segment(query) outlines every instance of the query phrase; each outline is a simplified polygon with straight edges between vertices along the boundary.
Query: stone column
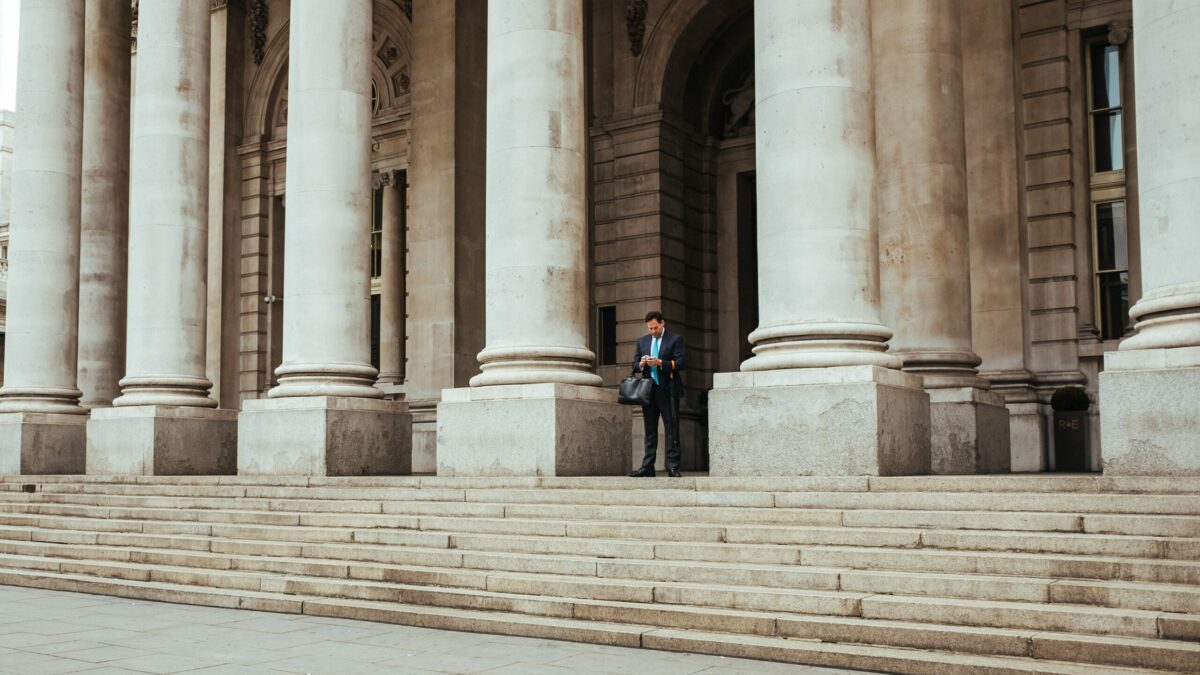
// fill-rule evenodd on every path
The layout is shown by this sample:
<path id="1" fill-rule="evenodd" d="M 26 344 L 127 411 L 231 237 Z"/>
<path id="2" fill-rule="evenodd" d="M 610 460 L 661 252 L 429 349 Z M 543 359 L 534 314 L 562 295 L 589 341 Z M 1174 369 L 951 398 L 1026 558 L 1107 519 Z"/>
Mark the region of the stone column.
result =
<path id="1" fill-rule="evenodd" d="M 130 83 L 129 33 L 131 22 L 129 3 L 100 0 L 86 0 L 83 141 L 78 378 L 84 407 L 109 407 L 120 392 L 119 381 L 124 372 L 125 358 L 126 281 L 129 201 Z"/>
<path id="2" fill-rule="evenodd" d="M 1008 471 L 1010 464 L 1008 416 L 1003 397 L 989 390 L 989 383 L 977 374 L 981 359 L 972 351 L 970 256 L 968 241 L 966 164 L 959 0 L 892 0 L 874 3 L 872 15 L 880 261 L 883 316 L 895 333 L 889 346 L 902 359 L 904 370 L 922 376 L 931 402 L 931 471 L 936 474 L 968 474 Z"/>
<path id="3" fill-rule="evenodd" d="M 1179 0 L 1170 3 L 1153 0 L 1133 0 L 1138 150 L 1142 297 L 1130 310 L 1137 332 L 1121 342 L 1120 351 L 1105 353 L 1105 369 L 1100 375 L 1102 462 L 1105 474 L 1200 475 L 1200 419 L 1195 412 L 1200 409 L 1200 265 L 1200 141 L 1200 122 L 1194 112 L 1200 104 L 1200 64 L 1193 55 L 1194 37 L 1200 29 L 1200 0 Z"/>
<path id="4" fill-rule="evenodd" d="M 17 86 L 17 127 L 15 135 L 9 251 L 4 386 L 0 391 L 0 474 L 82 473 L 84 466 L 84 436 L 87 411 L 78 404 L 81 393 L 77 388 L 77 332 L 79 280 L 81 163 L 83 115 L 84 0 L 24 0 L 19 31 Z"/>
<path id="5" fill-rule="evenodd" d="M 807 2 L 760 0 L 755 5 L 756 121 L 760 325 L 750 336 L 755 355 L 741 366 L 742 373 L 716 373 L 709 401 L 710 463 L 712 475 L 764 475 L 797 474 L 858 475 L 919 474 L 929 472 L 929 407 L 919 377 L 900 371 L 901 360 L 886 351 L 891 332 L 881 321 L 875 219 L 875 142 L 871 77 L 871 4 L 866 0 Z"/>
<path id="6" fill-rule="evenodd" d="M 338 475 L 408 473 L 411 460 L 410 421 L 402 403 L 381 400 L 383 392 L 374 386 L 377 372 L 370 364 L 371 110 L 372 0 L 292 0 L 290 43 L 305 47 L 293 50 L 290 59 L 287 175 L 288 231 L 285 246 L 283 363 L 276 370 L 280 384 L 269 392 L 269 399 L 245 402 L 240 422 L 238 468 L 244 474 Z"/>
<path id="7" fill-rule="evenodd" d="M 587 347 L 587 188 L 583 4 L 577 0 L 491 0 L 488 4 L 488 31 L 486 305 L 486 347 L 478 356 L 482 372 L 471 380 L 471 388 L 445 390 L 438 408 L 437 473 L 448 475 L 618 475 L 628 469 L 630 412 L 617 404 L 614 392 L 600 389 L 601 379 L 593 370 L 594 355 Z"/>
<path id="8" fill-rule="evenodd" d="M 211 382 L 205 377 L 210 40 L 209 4 L 183 0 L 161 0 L 140 5 L 135 109 L 132 138 L 126 362 L 126 376 L 121 380 L 122 394 L 111 408 L 94 410 L 88 429 L 88 472 L 95 473 L 183 474 L 232 473 L 235 466 L 236 411 L 214 409 L 217 402 L 208 396 Z"/>
<path id="9" fill-rule="evenodd" d="M 405 259 L 405 187 L 403 174 L 396 171 L 388 171 L 377 175 L 382 191 L 382 249 L 380 335 L 380 367 L 379 384 L 393 389 L 404 381 L 405 299 L 406 264 Z"/>

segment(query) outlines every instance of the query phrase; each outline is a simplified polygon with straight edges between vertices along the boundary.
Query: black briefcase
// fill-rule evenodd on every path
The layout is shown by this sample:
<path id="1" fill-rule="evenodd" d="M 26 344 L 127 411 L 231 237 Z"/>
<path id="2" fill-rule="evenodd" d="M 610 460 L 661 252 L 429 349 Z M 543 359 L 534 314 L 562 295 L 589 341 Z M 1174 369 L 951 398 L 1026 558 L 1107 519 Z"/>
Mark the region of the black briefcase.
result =
<path id="1" fill-rule="evenodd" d="M 639 377 L 631 375 L 621 381 L 618 388 L 618 400 L 620 404 L 645 406 L 651 404 L 654 383 L 651 378 Z"/>

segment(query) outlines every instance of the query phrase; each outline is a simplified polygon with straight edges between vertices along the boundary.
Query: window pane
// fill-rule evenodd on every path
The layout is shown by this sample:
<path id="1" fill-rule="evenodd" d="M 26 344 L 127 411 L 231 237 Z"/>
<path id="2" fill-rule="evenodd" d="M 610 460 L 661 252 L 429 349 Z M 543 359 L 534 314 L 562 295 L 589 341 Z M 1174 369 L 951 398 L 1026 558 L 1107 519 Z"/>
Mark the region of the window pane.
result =
<path id="1" fill-rule="evenodd" d="M 598 323 L 599 327 L 599 357 L 600 365 L 616 365 L 617 341 L 617 322 L 615 306 L 599 307 Z"/>
<path id="2" fill-rule="evenodd" d="M 1127 235 L 1125 217 L 1125 201 L 1102 203 L 1096 205 L 1097 271 L 1122 270 L 1128 269 Z"/>
<path id="3" fill-rule="evenodd" d="M 371 262 L 371 274 L 372 278 L 381 276 L 382 264 L 382 207 L 383 187 L 373 191 L 372 203 L 371 244 L 370 256 Z"/>
<path id="4" fill-rule="evenodd" d="M 1100 43 L 1092 46 L 1091 51 L 1092 95 L 1092 109 L 1112 108 L 1121 106 L 1120 95 L 1120 70 L 1119 47 Z"/>
<path id="5" fill-rule="evenodd" d="M 1112 272 L 1099 274 L 1100 324 L 1102 339 L 1116 339 L 1124 336 L 1128 318 L 1129 307 L 1128 300 L 1128 272 Z"/>
<path id="6" fill-rule="evenodd" d="M 377 369 L 380 367 L 380 346 L 381 324 L 381 297 L 378 293 L 371 296 L 371 365 Z"/>
<path id="7" fill-rule="evenodd" d="M 1122 116 L 1119 111 L 1109 113 L 1097 113 L 1092 116 L 1093 125 L 1094 171 L 1098 173 L 1123 169 L 1123 148 L 1121 128 Z"/>

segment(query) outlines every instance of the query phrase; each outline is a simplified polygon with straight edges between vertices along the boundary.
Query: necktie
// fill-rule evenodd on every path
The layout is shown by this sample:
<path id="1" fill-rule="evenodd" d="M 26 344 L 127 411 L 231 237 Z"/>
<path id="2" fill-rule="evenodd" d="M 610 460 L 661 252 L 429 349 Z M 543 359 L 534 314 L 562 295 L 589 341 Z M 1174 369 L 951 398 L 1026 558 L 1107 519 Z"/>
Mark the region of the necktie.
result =
<path id="1" fill-rule="evenodd" d="M 659 354 L 659 338 L 655 337 L 652 341 L 651 358 L 657 358 Z M 659 370 L 657 366 L 652 366 L 651 373 L 652 378 L 656 384 L 659 384 Z"/>

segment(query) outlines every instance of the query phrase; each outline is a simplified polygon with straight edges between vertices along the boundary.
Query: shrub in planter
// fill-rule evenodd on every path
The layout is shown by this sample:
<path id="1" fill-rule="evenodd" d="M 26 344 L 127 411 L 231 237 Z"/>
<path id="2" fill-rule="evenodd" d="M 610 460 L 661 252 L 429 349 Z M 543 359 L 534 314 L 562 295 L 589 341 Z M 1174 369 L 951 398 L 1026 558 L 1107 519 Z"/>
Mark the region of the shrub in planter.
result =
<path id="1" fill-rule="evenodd" d="M 1055 470 L 1062 472 L 1082 472 L 1087 470 L 1087 462 L 1089 441 L 1088 424 L 1088 412 L 1091 402 L 1089 396 L 1080 386 L 1059 387 L 1053 394 L 1050 403 L 1053 410 L 1055 457 Z"/>

